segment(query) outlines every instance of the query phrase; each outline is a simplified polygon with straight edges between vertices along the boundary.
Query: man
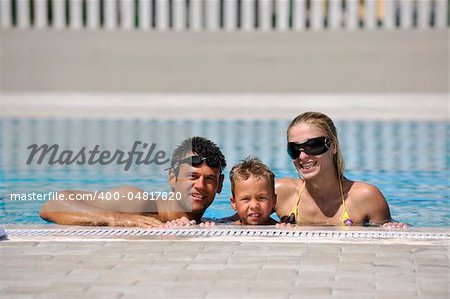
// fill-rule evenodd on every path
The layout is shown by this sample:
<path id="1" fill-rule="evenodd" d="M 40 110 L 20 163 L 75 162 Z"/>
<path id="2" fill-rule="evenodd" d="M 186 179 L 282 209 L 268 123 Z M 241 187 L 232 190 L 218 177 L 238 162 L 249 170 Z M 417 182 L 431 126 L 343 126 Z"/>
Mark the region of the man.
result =
<path id="1" fill-rule="evenodd" d="M 168 180 L 173 196 L 177 200 L 148 200 L 154 196 L 138 188 L 129 186 L 121 187 L 98 193 L 92 192 L 69 190 L 60 192 L 68 199 L 75 196 L 79 198 L 85 195 L 95 196 L 93 200 L 74 200 L 48 201 L 41 207 L 40 214 L 42 219 L 60 224 L 71 225 L 112 226 L 119 226 L 158 227 L 170 222 L 176 225 L 191 223 L 200 221 L 205 211 L 212 203 L 216 194 L 221 192 L 224 176 L 222 172 L 226 166 L 226 162 L 224 156 L 217 145 L 207 139 L 200 137 L 193 137 L 185 140 L 174 150 L 171 161 L 171 167 L 169 171 Z M 118 200 L 103 200 L 99 194 L 106 195 L 111 198 L 118 198 Z"/>

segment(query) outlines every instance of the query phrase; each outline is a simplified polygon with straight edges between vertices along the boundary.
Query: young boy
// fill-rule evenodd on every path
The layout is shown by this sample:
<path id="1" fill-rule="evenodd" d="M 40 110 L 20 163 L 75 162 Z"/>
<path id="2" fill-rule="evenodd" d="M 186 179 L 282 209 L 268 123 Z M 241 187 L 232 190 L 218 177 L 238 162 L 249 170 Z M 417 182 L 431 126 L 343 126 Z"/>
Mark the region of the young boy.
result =
<path id="1" fill-rule="evenodd" d="M 232 193 L 231 202 L 232 207 L 237 213 L 239 220 L 232 223 L 239 225 L 273 225 L 277 223 L 270 215 L 276 203 L 276 198 L 274 182 L 275 176 L 271 170 L 257 158 L 253 157 L 248 157 L 240 163 L 234 166 L 230 172 L 231 189 Z"/>

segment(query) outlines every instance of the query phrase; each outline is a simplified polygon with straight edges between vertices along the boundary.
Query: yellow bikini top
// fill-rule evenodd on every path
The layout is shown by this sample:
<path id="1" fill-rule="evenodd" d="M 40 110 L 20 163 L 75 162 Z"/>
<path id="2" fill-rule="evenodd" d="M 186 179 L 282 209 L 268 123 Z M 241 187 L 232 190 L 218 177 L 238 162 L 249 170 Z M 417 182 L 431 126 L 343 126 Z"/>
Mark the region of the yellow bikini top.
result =
<path id="1" fill-rule="evenodd" d="M 305 188 L 306 182 L 306 180 L 303 184 L 303 185 L 299 194 L 298 199 L 295 206 L 294 206 L 289 214 L 289 216 L 286 216 L 282 217 L 281 222 L 295 224 L 297 224 L 298 218 L 298 206 L 303 192 Z M 348 211 L 346 207 L 344 195 L 341 180 L 339 177 L 339 183 L 342 202 L 344 210 L 341 217 L 342 225 L 352 226 L 353 222 L 349 216 Z"/>

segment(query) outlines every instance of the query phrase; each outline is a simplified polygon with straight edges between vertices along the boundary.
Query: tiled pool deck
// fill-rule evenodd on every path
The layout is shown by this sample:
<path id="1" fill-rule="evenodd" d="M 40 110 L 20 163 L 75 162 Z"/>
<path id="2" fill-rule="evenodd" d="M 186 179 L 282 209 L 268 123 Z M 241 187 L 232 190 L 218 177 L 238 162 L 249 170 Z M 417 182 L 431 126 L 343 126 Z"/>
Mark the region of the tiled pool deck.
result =
<path id="1" fill-rule="evenodd" d="M 285 230 L 269 228 L 240 228 L 228 226 L 218 226 L 213 229 L 190 228 L 166 230 L 124 229 L 51 226 L 16 226 L 7 226 L 8 240 L 0 241 L 1 271 L 0 297 L 5 298 L 240 298 L 449 298 L 449 229 L 409 228 L 405 230 L 387 230 L 380 228 L 303 228 L 295 230 Z"/>

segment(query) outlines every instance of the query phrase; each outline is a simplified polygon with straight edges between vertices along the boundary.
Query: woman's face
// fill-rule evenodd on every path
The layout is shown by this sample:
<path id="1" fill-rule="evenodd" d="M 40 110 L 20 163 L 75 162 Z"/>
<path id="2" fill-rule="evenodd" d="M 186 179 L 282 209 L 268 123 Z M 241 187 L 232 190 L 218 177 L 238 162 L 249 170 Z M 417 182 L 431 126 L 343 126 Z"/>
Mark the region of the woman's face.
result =
<path id="1" fill-rule="evenodd" d="M 311 155 L 304 152 L 306 151 L 301 150 L 298 156 L 293 162 L 297 170 L 302 177 L 306 179 L 317 177 L 319 175 L 331 171 L 336 172 L 333 161 L 333 156 L 336 152 L 335 144 L 331 144 L 330 149 L 324 153 L 319 155 Z M 288 136 L 288 142 L 303 143 L 310 139 L 320 137 L 328 137 L 324 132 L 314 125 L 309 123 L 301 122 L 290 129 Z"/>

